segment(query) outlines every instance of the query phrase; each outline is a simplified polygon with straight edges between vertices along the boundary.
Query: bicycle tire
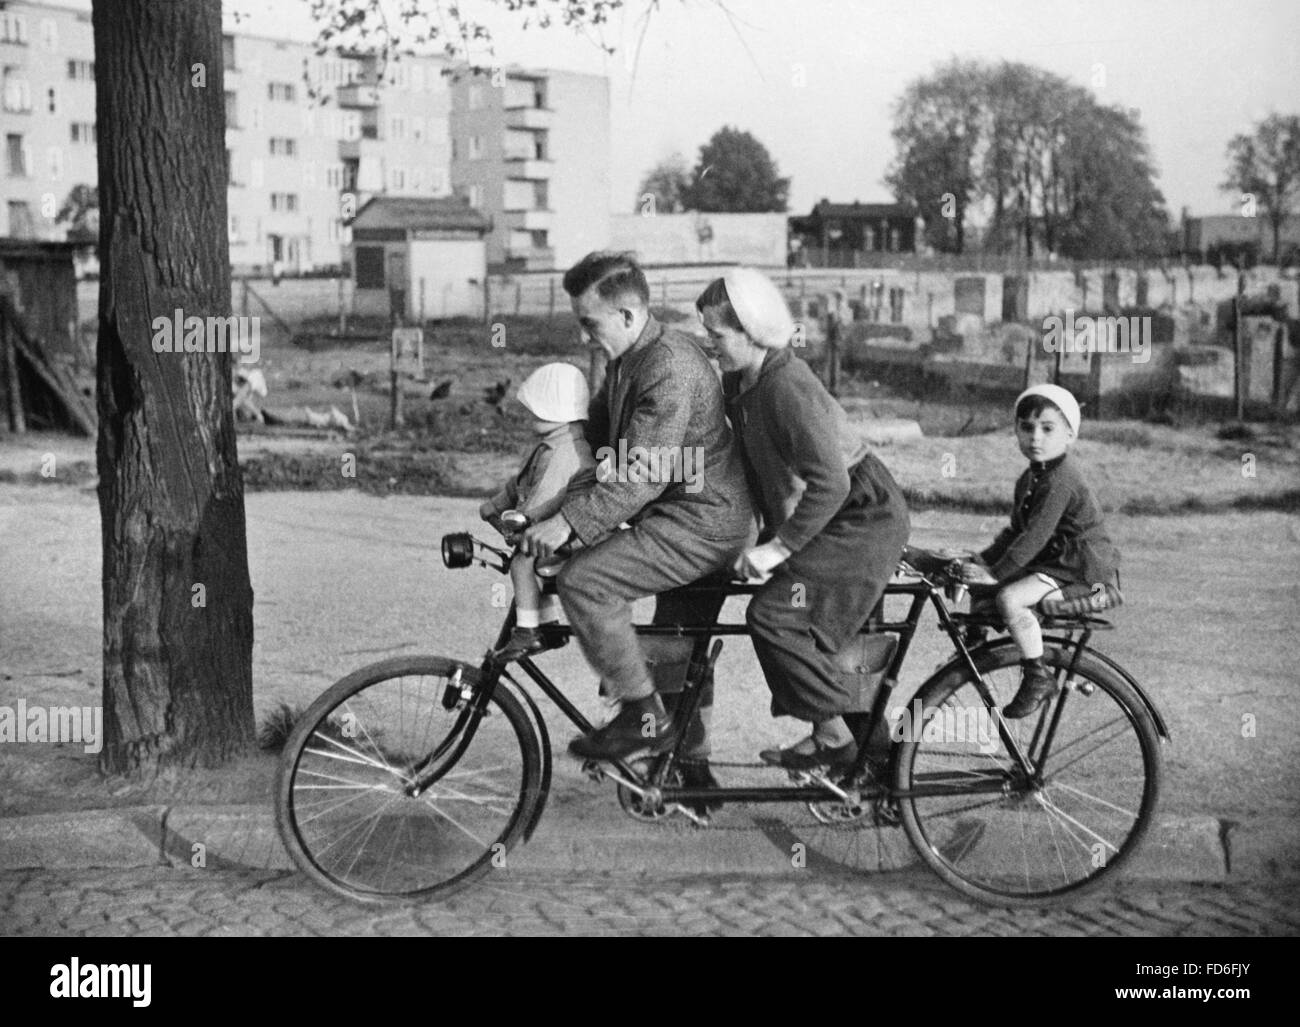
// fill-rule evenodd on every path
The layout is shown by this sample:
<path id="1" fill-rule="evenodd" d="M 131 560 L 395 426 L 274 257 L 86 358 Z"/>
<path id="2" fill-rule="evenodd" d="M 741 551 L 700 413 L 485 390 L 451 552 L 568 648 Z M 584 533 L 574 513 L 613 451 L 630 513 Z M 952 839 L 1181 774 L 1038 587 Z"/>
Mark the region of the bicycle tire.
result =
<path id="1" fill-rule="evenodd" d="M 454 743 L 445 744 L 439 778 L 421 797 L 407 796 L 400 786 L 412 779 L 412 768 L 459 730 L 463 739 L 464 704 L 449 710 L 441 703 L 449 680 L 459 670 L 461 686 L 476 694 L 481 682 L 479 671 L 456 660 L 433 656 L 410 656 L 381 661 L 349 674 L 322 693 L 297 722 L 281 754 L 275 788 L 277 828 L 294 863 L 317 884 L 350 900 L 371 903 L 447 897 L 474 882 L 493 867 L 505 866 L 505 855 L 531 824 L 545 791 L 539 732 L 519 700 L 508 688 L 496 687 L 465 751 Z M 359 822 L 367 827 L 351 863 L 344 869 L 328 853 L 358 827 L 348 825 L 351 803 L 375 798 L 381 806 Z M 360 851 L 377 835 L 376 845 L 388 841 L 388 861 L 377 884 L 366 874 L 377 856 Z M 416 856 L 398 861 L 398 883 L 388 883 L 395 866 L 394 854 L 408 832 Z M 397 683 L 396 699 L 380 688 Z M 399 730 L 394 732 L 389 721 L 396 711 Z M 406 681 L 418 682 L 407 699 Z M 335 790 L 347 793 L 341 801 L 329 794 Z M 485 757 L 496 766 L 477 767 Z"/>
<path id="2" fill-rule="evenodd" d="M 1161 784 L 1160 740 L 1147 706 L 1123 677 L 1085 649 L 1066 688 L 1028 719 L 1004 722 L 1024 747 L 1046 730 L 1061 703 L 1057 732 L 1043 768 L 1045 778 L 1041 788 L 1030 787 L 1015 767 L 966 667 L 948 667 L 922 686 L 913 702 L 921 702 L 923 727 L 901 743 L 895 767 L 895 789 L 904 794 L 918 787 L 964 781 L 968 784 L 1009 787 L 1011 792 L 986 799 L 974 791 L 946 796 L 899 798 L 904 829 L 920 858 L 953 888 L 986 905 L 1041 908 L 1066 904 L 1114 879 L 1140 846 L 1152 822 Z M 975 655 L 976 665 L 1002 707 L 1018 685 L 1019 653 L 1005 648 Z M 945 707 L 961 718 L 974 703 L 990 720 L 992 734 L 975 742 L 957 739 Z M 1068 668 L 1075 650 L 1050 645 L 1045 648 L 1045 662 L 1060 673 Z M 1104 758 L 1070 770 L 1105 746 Z M 994 738 L 1005 757 L 984 751 Z M 1089 790 L 1108 790 L 1109 799 Z"/>

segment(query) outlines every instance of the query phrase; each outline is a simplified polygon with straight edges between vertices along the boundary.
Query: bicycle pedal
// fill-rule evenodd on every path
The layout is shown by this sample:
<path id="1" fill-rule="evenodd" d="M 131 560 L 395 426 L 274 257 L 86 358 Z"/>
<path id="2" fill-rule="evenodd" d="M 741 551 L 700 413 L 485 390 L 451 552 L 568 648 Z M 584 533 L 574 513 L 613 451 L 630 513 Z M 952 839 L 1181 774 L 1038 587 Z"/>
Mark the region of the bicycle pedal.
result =
<path id="1" fill-rule="evenodd" d="M 580 769 L 583 774 L 596 783 L 602 783 L 607 779 L 607 775 L 603 765 L 600 762 L 592 760 L 585 760 L 582 764 Z"/>

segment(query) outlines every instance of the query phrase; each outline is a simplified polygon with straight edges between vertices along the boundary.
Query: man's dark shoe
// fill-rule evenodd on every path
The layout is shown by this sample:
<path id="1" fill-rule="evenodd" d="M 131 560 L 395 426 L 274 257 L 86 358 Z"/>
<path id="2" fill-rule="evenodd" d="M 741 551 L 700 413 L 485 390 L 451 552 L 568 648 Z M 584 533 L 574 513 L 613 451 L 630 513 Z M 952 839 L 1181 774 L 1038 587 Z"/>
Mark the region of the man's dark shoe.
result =
<path id="1" fill-rule="evenodd" d="M 808 771 L 820 768 L 825 768 L 831 771 L 844 771 L 849 769 L 857 758 L 858 752 L 857 742 L 851 741 L 843 746 L 833 748 L 825 747 L 814 741 L 814 749 L 810 752 L 800 752 L 803 742 L 789 748 L 763 750 L 759 757 L 770 764 L 794 771 Z"/>
<path id="2" fill-rule="evenodd" d="M 622 708 L 610 723 L 572 741 L 569 746 L 569 753 L 584 759 L 607 761 L 625 759 L 634 754 L 658 755 L 671 749 L 677 740 L 677 731 L 672 717 L 646 700 L 625 701 Z"/>
<path id="3" fill-rule="evenodd" d="M 1007 719 L 1018 719 L 1026 717 L 1035 712 L 1042 704 L 1055 695 L 1058 689 L 1055 673 L 1045 665 L 1041 659 L 1031 661 L 1022 661 L 1022 675 L 1020 687 L 1015 696 L 1002 710 L 1002 716 Z"/>

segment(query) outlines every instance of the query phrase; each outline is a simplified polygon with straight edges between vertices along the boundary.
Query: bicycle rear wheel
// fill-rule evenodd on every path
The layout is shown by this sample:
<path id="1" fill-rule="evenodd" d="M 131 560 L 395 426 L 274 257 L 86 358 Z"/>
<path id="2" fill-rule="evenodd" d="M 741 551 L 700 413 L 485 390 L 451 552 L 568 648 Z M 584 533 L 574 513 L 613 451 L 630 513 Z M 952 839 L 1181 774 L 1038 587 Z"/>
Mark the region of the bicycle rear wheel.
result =
<path id="1" fill-rule="evenodd" d="M 1139 847 L 1152 819 L 1160 787 L 1159 737 L 1144 703 L 1119 675 L 1085 651 L 1059 695 L 1028 718 L 1004 722 L 1018 745 L 1041 771 L 1040 780 L 1027 779 L 1012 759 L 968 671 L 956 667 L 923 686 L 917 697 L 922 703 L 922 728 L 906 735 L 899 754 L 895 784 L 901 792 L 928 789 L 948 792 L 900 800 L 904 829 L 922 859 L 951 886 L 984 903 L 1005 906 L 1046 906 L 1067 902 L 1111 879 Z M 1001 709 L 1019 687 L 1019 656 L 1014 647 L 1001 647 L 977 658 L 977 665 Z M 1073 652 L 1049 645 L 1044 658 L 1063 681 Z"/>
<path id="2" fill-rule="evenodd" d="M 351 899 L 368 902 L 448 896 L 504 861 L 504 854 L 524 831 L 543 794 L 538 734 L 518 699 L 503 687 L 497 687 L 472 732 L 467 699 L 482 684 L 476 669 L 442 657 L 403 657 L 364 667 L 336 683 L 314 702 L 292 731 L 281 756 L 276 785 L 277 824 L 284 844 L 299 867 L 319 884 Z M 462 698 L 448 709 L 442 700 L 458 670 Z M 409 795 L 406 788 L 421 773 L 437 777 L 419 796 Z"/>

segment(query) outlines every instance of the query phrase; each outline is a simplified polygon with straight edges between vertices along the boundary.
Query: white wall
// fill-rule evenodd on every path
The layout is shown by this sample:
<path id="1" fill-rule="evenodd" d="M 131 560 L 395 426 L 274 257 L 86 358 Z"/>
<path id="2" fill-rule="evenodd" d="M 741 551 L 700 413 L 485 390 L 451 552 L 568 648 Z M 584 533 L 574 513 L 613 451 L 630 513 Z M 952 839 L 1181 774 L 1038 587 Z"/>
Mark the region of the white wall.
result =
<path id="1" fill-rule="evenodd" d="M 423 278 L 424 304 L 423 313 L 426 320 L 458 316 L 481 316 L 483 311 L 482 286 L 486 273 L 485 243 L 480 239 L 416 240 L 410 244 L 409 269 L 411 284 L 408 296 L 408 316 L 413 320 L 419 318 L 421 284 Z"/>
<path id="2" fill-rule="evenodd" d="M 740 263 L 785 268 L 787 247 L 787 215 L 776 213 L 742 214 L 697 213 L 647 215 L 639 213 L 611 215 L 611 248 L 636 252 L 643 264 L 720 263 Z M 706 225 L 712 230 L 712 239 L 704 244 L 699 239 L 700 229 Z"/>
<path id="3" fill-rule="evenodd" d="M 555 255 L 555 268 L 565 270 L 591 251 L 608 248 L 610 237 L 610 123 L 609 82 L 608 78 L 558 71 L 547 72 L 548 105 L 557 112 L 549 136 L 549 156 L 554 163 L 549 185 L 549 206 L 555 213 L 548 238 Z"/>

